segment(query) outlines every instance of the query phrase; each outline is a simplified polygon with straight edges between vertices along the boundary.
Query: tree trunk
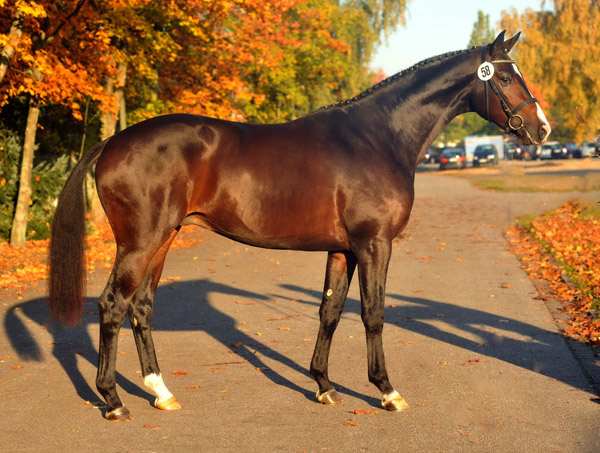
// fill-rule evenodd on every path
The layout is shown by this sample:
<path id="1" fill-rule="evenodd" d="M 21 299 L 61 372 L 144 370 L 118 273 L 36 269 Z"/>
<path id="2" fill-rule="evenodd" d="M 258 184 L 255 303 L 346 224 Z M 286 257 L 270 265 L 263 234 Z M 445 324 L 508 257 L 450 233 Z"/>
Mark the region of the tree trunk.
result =
<path id="1" fill-rule="evenodd" d="M 116 127 L 116 117 L 115 112 L 110 110 L 106 110 L 102 112 L 101 123 L 101 140 L 105 140 L 114 134 Z M 105 82 L 104 90 L 106 94 L 110 96 L 114 96 L 114 82 L 113 77 L 107 76 Z"/>
<path id="2" fill-rule="evenodd" d="M 31 98 L 30 100 L 24 140 L 22 162 L 21 166 L 19 188 L 10 237 L 10 245 L 14 247 L 20 247 L 25 245 L 26 239 L 27 222 L 29 205 L 32 192 L 32 174 L 34 154 L 35 139 L 40 111 L 39 105 L 35 99 Z"/>
<path id="3" fill-rule="evenodd" d="M 119 120 L 119 126 L 120 130 L 124 130 L 127 126 L 126 111 L 126 105 L 124 95 L 121 95 L 120 99 Z M 123 92 L 123 89 L 121 89 L 121 92 Z"/>
<path id="4" fill-rule="evenodd" d="M 13 44 L 21 38 L 22 32 L 21 28 L 22 26 L 22 20 L 21 13 L 17 11 L 9 32 L 9 43 L 4 47 L 0 53 L 0 82 L 2 82 L 8 68 L 8 64 L 14 55 L 16 50 Z"/>
<path id="5" fill-rule="evenodd" d="M 127 63 L 118 63 L 117 72 L 116 89 L 115 87 L 115 83 L 112 77 L 107 77 L 106 80 L 105 89 L 106 93 L 113 96 L 118 107 L 118 111 L 105 111 L 102 116 L 101 136 L 102 140 L 106 139 L 113 135 L 116 131 L 117 117 L 120 117 L 120 126 L 122 130 L 126 125 L 124 96 L 124 88 L 126 80 Z"/>
<path id="6" fill-rule="evenodd" d="M 126 127 L 125 108 L 124 91 L 124 87 L 126 80 L 126 73 L 127 67 L 126 63 L 119 63 L 117 70 L 117 77 L 116 90 L 114 81 L 111 76 L 106 78 L 105 90 L 107 94 L 113 95 L 119 110 L 117 111 L 107 111 L 102 114 L 101 123 L 101 139 L 104 140 L 115 134 L 117 122 L 117 112 L 120 118 L 120 126 L 121 130 Z M 97 223 L 104 221 L 106 217 L 97 194 L 93 174 L 90 172 L 86 178 L 86 189 L 88 194 L 90 194 L 90 214 L 92 222 Z"/>

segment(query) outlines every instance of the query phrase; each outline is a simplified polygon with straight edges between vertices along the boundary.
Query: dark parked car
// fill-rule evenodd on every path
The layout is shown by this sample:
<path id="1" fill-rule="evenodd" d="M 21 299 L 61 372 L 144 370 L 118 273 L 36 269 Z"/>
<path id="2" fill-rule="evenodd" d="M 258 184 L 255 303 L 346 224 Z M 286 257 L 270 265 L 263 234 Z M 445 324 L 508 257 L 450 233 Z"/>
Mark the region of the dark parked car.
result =
<path id="1" fill-rule="evenodd" d="M 473 159 L 473 166 L 476 167 L 487 164 L 494 165 L 498 165 L 498 154 L 496 146 L 490 144 L 488 145 L 480 145 L 475 148 Z"/>
<path id="2" fill-rule="evenodd" d="M 553 158 L 565 159 L 578 158 L 582 158 L 582 150 L 576 145 L 572 143 L 568 143 L 560 146 L 560 149 L 556 150 L 556 156 L 553 151 Z"/>
<path id="3" fill-rule="evenodd" d="M 440 148 L 429 148 L 426 152 L 422 159 L 423 164 L 424 163 L 439 163 L 440 158 L 441 150 Z"/>
<path id="4" fill-rule="evenodd" d="M 466 168 L 466 162 L 465 153 L 462 148 L 446 148 L 441 152 L 440 166 L 440 170 L 444 170 L 452 168 L 457 168 L 462 169 Z"/>
<path id="5" fill-rule="evenodd" d="M 554 158 L 560 154 L 562 154 L 562 149 L 561 145 L 555 142 L 556 143 L 548 143 L 541 146 L 540 159 L 550 159 Z"/>
<path id="6" fill-rule="evenodd" d="M 505 157 L 510 160 L 510 159 L 519 160 L 535 160 L 540 158 L 541 150 L 541 146 L 523 146 L 525 145 L 509 145 L 505 150 Z"/>

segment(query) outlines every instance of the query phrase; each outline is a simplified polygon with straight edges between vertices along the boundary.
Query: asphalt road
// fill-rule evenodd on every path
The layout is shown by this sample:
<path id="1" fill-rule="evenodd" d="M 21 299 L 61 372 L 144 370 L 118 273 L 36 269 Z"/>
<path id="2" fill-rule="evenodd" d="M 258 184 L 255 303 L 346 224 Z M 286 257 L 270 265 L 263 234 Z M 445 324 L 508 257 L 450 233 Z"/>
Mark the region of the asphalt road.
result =
<path id="1" fill-rule="evenodd" d="M 90 279 L 83 326 L 68 330 L 49 322 L 41 285 L 14 299 L 2 295 L 0 334 L 0 451 L 339 451 L 524 451 L 600 452 L 600 408 L 589 377 L 567 343 L 559 335 L 551 313 L 507 247 L 502 231 L 519 215 L 544 212 L 577 194 L 501 194 L 476 191 L 466 181 L 430 173 L 417 175 L 417 196 L 411 221 L 402 238 L 395 243 L 389 274 L 384 342 L 391 381 L 412 407 L 404 413 L 388 413 L 380 409 L 380 395 L 367 379 L 364 331 L 360 320 L 357 283 L 353 283 L 331 353 L 330 375 L 345 402 L 332 407 L 315 402 L 316 385 L 307 372 L 318 327 L 318 312 L 326 254 L 253 249 L 205 232 L 200 246 L 170 252 L 155 303 L 154 338 L 165 382 L 184 407 L 178 412 L 163 412 L 152 407 L 153 397 L 143 387 L 133 338 L 128 327 L 122 330 L 117 368 L 120 395 L 136 419 L 123 424 L 105 421 L 94 384 L 98 343 L 98 323 L 95 303 L 107 276 L 99 270 Z M 600 200 L 599 193 L 585 195 L 586 199 Z"/>

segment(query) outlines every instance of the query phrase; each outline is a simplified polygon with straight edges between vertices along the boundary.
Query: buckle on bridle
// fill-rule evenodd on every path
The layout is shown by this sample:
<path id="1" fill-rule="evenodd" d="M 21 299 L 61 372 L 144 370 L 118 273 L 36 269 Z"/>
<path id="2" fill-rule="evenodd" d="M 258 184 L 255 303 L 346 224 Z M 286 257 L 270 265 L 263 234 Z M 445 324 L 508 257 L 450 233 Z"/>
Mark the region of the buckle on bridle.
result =
<path id="1" fill-rule="evenodd" d="M 513 131 L 517 131 L 520 129 L 524 127 L 524 122 L 523 118 L 519 115 L 513 115 L 508 118 L 507 124 L 508 128 L 512 129 Z M 516 119 L 519 121 L 518 125 L 515 125 L 511 122 Z"/>

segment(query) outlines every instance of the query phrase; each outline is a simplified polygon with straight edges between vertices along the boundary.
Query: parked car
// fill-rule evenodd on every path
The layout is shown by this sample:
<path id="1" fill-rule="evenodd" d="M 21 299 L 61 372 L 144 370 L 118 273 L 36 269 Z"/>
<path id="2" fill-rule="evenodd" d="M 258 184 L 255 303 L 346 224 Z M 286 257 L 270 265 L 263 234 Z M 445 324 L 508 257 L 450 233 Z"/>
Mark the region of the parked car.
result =
<path id="1" fill-rule="evenodd" d="M 451 168 L 457 168 L 462 169 L 466 168 L 466 159 L 464 150 L 461 148 L 446 148 L 441 152 L 440 166 L 440 170 L 445 170 Z"/>
<path id="2" fill-rule="evenodd" d="M 473 167 L 478 167 L 485 164 L 496 165 L 498 164 L 498 152 L 496 146 L 491 144 L 486 145 L 480 145 L 476 147 L 474 151 L 473 162 Z"/>
<path id="3" fill-rule="evenodd" d="M 563 159 L 582 158 L 582 152 L 580 148 L 576 145 L 572 143 L 567 143 L 553 149 L 553 158 L 559 159 Z"/>
<path id="4" fill-rule="evenodd" d="M 425 154 L 422 159 L 421 163 L 439 163 L 441 150 L 440 148 L 428 148 Z"/>
<path id="5" fill-rule="evenodd" d="M 590 142 L 582 144 L 581 148 L 582 152 L 582 157 L 600 157 L 600 143 L 598 142 Z"/>
<path id="6" fill-rule="evenodd" d="M 552 142 L 554 143 L 548 143 L 541 146 L 540 159 L 545 159 L 545 160 L 554 158 L 552 157 L 559 154 L 557 153 L 562 153 L 562 150 L 561 145 L 556 142 Z"/>
<path id="7" fill-rule="evenodd" d="M 528 145 L 526 146 L 525 147 L 529 156 L 530 160 L 535 160 L 540 159 L 541 151 L 541 146 L 539 145 Z"/>
<path id="8" fill-rule="evenodd" d="M 525 145 L 511 145 L 505 149 L 505 155 L 508 159 L 519 160 L 535 160 L 540 158 L 541 152 L 541 146 L 523 146 Z"/>

